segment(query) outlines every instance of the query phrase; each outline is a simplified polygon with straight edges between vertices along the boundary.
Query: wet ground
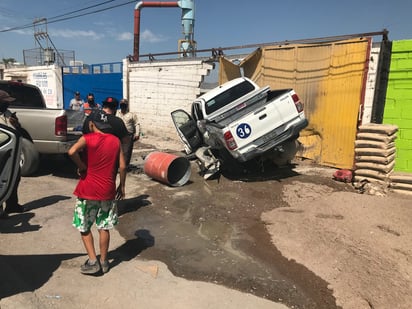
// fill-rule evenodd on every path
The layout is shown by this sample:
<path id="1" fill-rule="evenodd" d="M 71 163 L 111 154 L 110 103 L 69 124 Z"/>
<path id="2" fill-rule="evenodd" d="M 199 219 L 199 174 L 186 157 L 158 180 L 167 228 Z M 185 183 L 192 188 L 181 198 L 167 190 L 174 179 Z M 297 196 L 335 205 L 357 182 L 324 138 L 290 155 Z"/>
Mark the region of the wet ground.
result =
<path id="1" fill-rule="evenodd" d="M 192 161 L 192 174 L 189 182 L 182 187 L 172 187 L 148 178 L 142 171 L 142 164 L 131 172 L 128 177 L 140 185 L 136 187 L 135 200 L 121 202 L 119 209 L 122 216 L 119 232 L 127 239 L 139 238 L 145 241 L 147 249 L 140 253 L 139 258 L 160 260 L 165 263 L 174 274 L 188 279 L 212 282 L 285 304 L 292 308 L 336 308 L 335 300 L 327 283 L 306 268 L 292 260 L 287 260 L 273 245 L 260 217 L 263 212 L 279 207 L 289 206 L 282 200 L 282 187 L 294 181 L 316 183 L 329 186 L 337 190 L 342 190 L 341 186 L 330 178 L 309 176 L 295 172 L 293 165 L 279 169 L 274 166 L 266 166 L 262 169 L 244 173 L 227 172 L 212 180 L 205 181 L 197 172 L 197 165 Z"/>

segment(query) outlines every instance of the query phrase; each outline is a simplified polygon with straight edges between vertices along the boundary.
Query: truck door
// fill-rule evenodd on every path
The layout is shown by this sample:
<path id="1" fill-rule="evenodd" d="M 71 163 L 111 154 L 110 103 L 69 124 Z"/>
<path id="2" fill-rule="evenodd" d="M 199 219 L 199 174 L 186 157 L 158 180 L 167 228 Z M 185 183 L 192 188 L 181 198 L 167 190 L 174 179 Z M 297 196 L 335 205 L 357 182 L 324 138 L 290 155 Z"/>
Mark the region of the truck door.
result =
<path id="1" fill-rule="evenodd" d="M 203 144 L 203 140 L 200 132 L 197 126 L 196 122 L 188 113 L 183 110 L 179 109 L 172 112 L 171 116 L 179 136 L 185 145 L 185 150 L 187 154 L 193 153 Z"/>
<path id="2" fill-rule="evenodd" d="M 4 202 L 8 198 L 10 194 L 17 177 L 19 168 L 21 147 L 21 139 L 19 134 L 13 129 L 0 123 L 0 204 Z"/>

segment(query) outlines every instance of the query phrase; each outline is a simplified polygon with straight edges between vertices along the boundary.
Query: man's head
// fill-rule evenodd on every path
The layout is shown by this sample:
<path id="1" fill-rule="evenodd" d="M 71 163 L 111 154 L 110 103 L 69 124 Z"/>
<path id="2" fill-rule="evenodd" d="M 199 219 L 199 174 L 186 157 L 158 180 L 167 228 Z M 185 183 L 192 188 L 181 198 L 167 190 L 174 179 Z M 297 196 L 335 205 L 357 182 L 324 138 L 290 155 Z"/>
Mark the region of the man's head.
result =
<path id="1" fill-rule="evenodd" d="M 94 102 L 95 98 L 94 100 L 94 94 L 92 93 L 88 93 L 87 100 L 89 103 L 96 103 Z"/>
<path id="2" fill-rule="evenodd" d="M 118 108 L 119 103 L 117 99 L 113 97 L 107 97 L 102 103 L 102 109 L 107 113 L 109 113 L 115 115 Z"/>
<path id="3" fill-rule="evenodd" d="M 123 98 L 124 99 L 120 100 L 120 108 L 122 112 L 124 112 L 128 110 L 128 100 Z"/>
<path id="4" fill-rule="evenodd" d="M 6 91 L 0 90 L 0 112 L 2 112 L 2 113 L 6 111 L 9 105 L 9 103 L 15 101 L 15 98 L 10 96 Z"/>
<path id="5" fill-rule="evenodd" d="M 81 92 L 77 91 L 75 93 L 75 98 L 80 99 L 80 93 Z"/>
<path id="6" fill-rule="evenodd" d="M 98 110 L 93 110 L 88 117 L 90 121 L 98 130 L 103 131 L 109 129 L 111 129 L 111 126 L 108 121 L 108 117 L 106 113 L 104 111 Z M 93 132 L 95 131 L 93 127 L 94 126 L 90 126 L 90 130 Z"/>

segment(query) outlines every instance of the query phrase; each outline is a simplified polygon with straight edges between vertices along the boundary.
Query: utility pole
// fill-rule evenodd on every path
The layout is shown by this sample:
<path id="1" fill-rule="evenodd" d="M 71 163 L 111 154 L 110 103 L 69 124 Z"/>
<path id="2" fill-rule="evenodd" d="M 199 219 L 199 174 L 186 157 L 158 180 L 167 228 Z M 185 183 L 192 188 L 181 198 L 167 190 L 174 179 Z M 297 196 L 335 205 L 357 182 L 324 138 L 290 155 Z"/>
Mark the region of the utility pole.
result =
<path id="1" fill-rule="evenodd" d="M 60 60 L 62 64 L 65 65 L 64 58 L 60 54 L 54 45 L 48 33 L 47 26 L 47 18 L 39 18 L 34 20 L 33 24 L 34 30 L 35 46 L 41 49 L 41 56 L 39 60 L 42 64 L 48 65 L 56 62 L 56 53 Z"/>

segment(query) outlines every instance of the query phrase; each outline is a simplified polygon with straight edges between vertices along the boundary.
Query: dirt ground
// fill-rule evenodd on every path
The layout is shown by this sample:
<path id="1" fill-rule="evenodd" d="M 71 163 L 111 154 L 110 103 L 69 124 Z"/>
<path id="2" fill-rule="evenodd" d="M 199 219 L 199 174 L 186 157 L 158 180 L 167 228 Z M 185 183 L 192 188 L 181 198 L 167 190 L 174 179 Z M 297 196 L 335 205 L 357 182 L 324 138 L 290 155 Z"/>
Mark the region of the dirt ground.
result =
<path id="1" fill-rule="evenodd" d="M 255 278 L 255 289 L 242 279 L 242 272 L 236 273 L 236 262 L 222 267 L 230 267 L 238 280 L 226 280 L 207 271 L 189 275 L 187 268 L 189 258 L 184 260 L 186 271 L 180 271 L 183 275 L 198 279 L 202 276 L 210 281 L 216 281 L 276 301 L 280 301 L 293 308 L 412 308 L 412 248 L 412 228 L 410 221 L 412 210 L 410 196 L 387 192 L 378 186 L 368 185 L 363 195 L 351 185 L 332 180 L 333 169 L 321 167 L 302 161 L 297 161 L 293 169 L 266 171 L 262 174 L 230 178 L 229 176 L 205 182 L 198 178 L 187 186 L 180 189 L 177 198 L 162 190 L 148 190 L 154 199 L 169 206 L 168 213 L 174 213 L 173 204 L 177 206 L 198 230 L 194 231 L 237 255 L 246 254 L 262 267 L 266 267 L 266 274 L 262 274 L 249 263 L 250 270 L 246 276 Z M 163 258 L 175 273 L 179 273 L 179 259 Z M 265 242 L 265 232 L 269 235 L 272 249 Z M 266 276 L 261 285 L 258 276 Z M 168 149 L 178 149 L 173 143 Z M 210 268 L 220 266 L 211 262 Z M 189 207 L 182 206 L 186 201 L 190 203 Z M 160 256 L 149 250 L 149 255 Z M 269 276 L 273 264 L 277 264 Z M 283 287 L 275 282 L 282 281 Z M 264 224 L 256 223 L 260 219 Z"/>
<path id="2" fill-rule="evenodd" d="M 273 243 L 284 256 L 303 265 L 328 282 L 336 299 L 336 304 L 344 308 L 412 308 L 412 285 L 412 228 L 410 222 L 412 214 L 411 200 L 406 196 L 390 194 L 386 196 L 374 196 L 363 194 L 344 192 L 333 192 L 330 187 L 297 181 L 283 187 L 283 195 L 289 207 L 275 209 L 262 214 L 262 219 L 266 224 Z"/>
<path id="3" fill-rule="evenodd" d="M 327 282 L 328 286 L 336 300 L 336 306 L 344 308 L 412 308 L 412 302 L 412 227 L 409 220 L 412 216 L 412 205 L 410 196 L 387 192 L 378 186 L 372 185 L 365 187 L 371 189 L 362 194 L 350 184 L 338 183 L 331 179 L 334 170 L 315 166 L 310 163 L 300 162 L 292 171 L 307 177 L 290 176 L 276 181 L 281 184 L 281 203 L 276 203 L 275 190 L 270 177 L 266 177 L 265 181 L 258 182 L 261 189 L 247 187 L 247 184 L 234 180 L 239 186 L 238 196 L 231 200 L 236 208 L 231 208 L 232 212 L 246 211 L 237 217 L 243 217 L 251 212 L 250 207 L 244 207 L 242 202 L 251 203 L 250 199 L 241 195 L 243 190 L 247 195 L 254 194 L 266 203 L 272 202 L 272 210 L 270 205 L 263 206 L 261 216 L 272 243 L 282 256 L 303 266 Z M 269 200 L 262 198 L 269 193 Z M 274 191 L 270 192 L 270 185 Z"/>
<path id="4" fill-rule="evenodd" d="M 304 308 L 308 309 L 357 308 L 412 308 L 412 248 L 412 227 L 410 223 L 412 212 L 410 197 L 391 193 L 377 195 L 361 194 L 350 184 L 333 181 L 332 176 L 334 170 L 298 161 L 290 168 L 273 170 L 269 168 L 260 173 L 234 176 L 229 174 L 205 182 L 196 172 L 196 166 L 192 161 L 192 174 L 188 183 L 181 187 L 174 188 L 149 178 L 141 170 L 143 157 L 155 149 L 167 152 L 180 150 L 181 146 L 173 142 L 146 138 L 138 143 L 135 158 L 138 168 L 128 175 L 128 198 L 119 205 L 121 223 L 114 234 L 109 257 L 113 268 L 107 275 L 97 278 L 84 277 L 78 273 L 78 267 L 84 258 L 84 251 L 76 233 L 70 226 L 70 210 L 73 204 L 72 189 L 76 182 L 70 166 L 48 164 L 42 174 L 32 178 L 23 178 L 22 189 L 21 199 L 32 211 L 0 224 L 2 235 L 0 260 L 2 276 L 0 308 L 68 308 L 80 304 L 80 308 L 93 307 L 93 302 L 84 290 L 91 289 L 99 298 L 98 304 L 102 309 L 120 305 L 125 308 L 135 308 L 138 301 L 140 306 L 147 308 L 191 308 Z M 50 182 L 50 176 L 59 176 L 59 181 Z M 96 291 L 91 285 L 100 285 Z"/>

